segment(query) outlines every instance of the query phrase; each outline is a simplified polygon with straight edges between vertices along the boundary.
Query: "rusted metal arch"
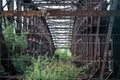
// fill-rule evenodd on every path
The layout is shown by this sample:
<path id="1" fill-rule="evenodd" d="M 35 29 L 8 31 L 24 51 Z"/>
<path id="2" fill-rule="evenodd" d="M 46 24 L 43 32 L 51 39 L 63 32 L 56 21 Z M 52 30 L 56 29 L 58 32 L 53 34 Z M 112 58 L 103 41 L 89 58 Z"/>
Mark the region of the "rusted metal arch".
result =
<path id="1" fill-rule="evenodd" d="M 7 17 L 8 16 L 19 16 L 30 17 L 35 16 L 39 17 L 44 16 L 110 16 L 108 17 L 113 16 L 120 16 L 120 11 L 111 10 L 109 11 L 95 10 L 84 10 L 70 11 L 72 10 L 68 11 L 64 11 L 56 9 L 52 9 L 54 10 L 47 10 L 46 12 L 38 11 L 15 11 L 13 10 L 9 11 L 11 10 L 7 11 L 0 11 L 0 16 L 2 17 L 3 16 Z"/>

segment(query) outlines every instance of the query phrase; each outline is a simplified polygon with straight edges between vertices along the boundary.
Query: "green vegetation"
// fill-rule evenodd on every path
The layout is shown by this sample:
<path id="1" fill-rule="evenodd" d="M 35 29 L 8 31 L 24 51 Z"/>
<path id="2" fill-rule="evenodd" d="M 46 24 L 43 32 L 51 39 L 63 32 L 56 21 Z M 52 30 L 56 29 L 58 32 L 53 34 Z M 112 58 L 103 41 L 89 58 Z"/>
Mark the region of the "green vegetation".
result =
<path id="1" fill-rule="evenodd" d="M 0 75 L 4 75 L 5 71 L 4 67 L 1 65 L 0 66 Z"/>
<path id="2" fill-rule="evenodd" d="M 27 35 L 27 32 L 21 32 L 21 34 L 19 35 L 17 34 L 15 30 L 16 30 L 16 23 L 10 24 L 7 23 L 3 30 L 3 34 L 5 42 L 6 48 L 7 46 L 8 53 L 13 65 L 14 65 L 15 69 L 18 73 L 19 74 L 24 75 L 23 80 L 69 80 L 71 78 L 75 78 L 79 75 L 85 75 L 85 72 L 84 72 L 87 68 L 87 66 L 86 65 L 82 67 L 78 68 L 73 64 L 71 62 L 72 58 L 72 54 L 69 49 L 58 49 L 55 51 L 55 55 L 51 56 L 53 57 L 48 57 L 47 53 L 45 56 L 40 55 L 37 57 L 31 55 L 26 53 L 26 54 L 21 52 L 27 47 L 27 43 L 26 39 Z M 0 67 L 1 71 L 0 70 L 0 74 L 4 72 L 5 71 L 3 67 Z M 38 54 L 36 53 L 31 53 L 34 54 Z"/>
<path id="3" fill-rule="evenodd" d="M 71 60 L 72 58 L 72 54 L 69 49 L 56 49 L 55 53 L 55 57 L 56 55 L 59 59 L 66 60 Z"/>
<path id="4" fill-rule="evenodd" d="M 16 25 L 15 23 L 12 24 L 7 24 L 7 25 L 3 31 L 3 33 L 5 41 L 6 47 L 7 45 L 8 52 L 12 52 L 15 51 L 19 52 L 23 50 L 27 45 L 27 41 L 25 39 L 27 35 L 26 36 L 27 32 L 22 32 L 21 35 L 17 35 L 16 31 L 15 33 Z"/>
<path id="5" fill-rule="evenodd" d="M 75 65 L 70 62 L 70 60 L 63 60 L 57 59 L 53 56 L 52 58 L 48 57 L 47 54 L 43 56 L 40 55 L 37 57 L 36 58 L 31 56 L 32 55 L 26 54 L 14 54 L 14 56 L 10 57 L 13 59 L 13 63 L 15 67 L 19 74 L 20 74 L 24 75 L 23 80 L 58 80 L 56 79 L 63 80 L 69 80 L 71 78 L 75 78 L 79 75 L 83 75 L 81 76 L 85 75 L 85 70 L 89 67 L 86 65 L 82 67 L 77 68 Z"/>
<path id="6" fill-rule="evenodd" d="M 12 61 L 12 62 L 11 66 L 13 64 L 16 69 L 18 72 L 18 73 L 22 74 L 25 69 L 24 67 L 27 66 L 24 64 L 26 64 L 23 59 L 28 59 L 27 54 L 26 56 L 20 55 L 18 55 L 22 53 L 21 52 L 27 47 L 27 43 L 26 39 L 27 35 L 27 32 L 20 32 L 22 33 L 18 35 L 16 32 L 17 25 L 14 21 L 14 23 L 9 23 L 7 19 L 5 17 L 5 21 L 2 21 L 3 36 L 4 37 L 5 45 L 6 48 L 5 49 L 3 48 L 5 50 L 2 50 L 8 53 L 3 54 L 3 53 L 0 55 L 4 55 L 4 59 L 7 59 Z"/>
<path id="7" fill-rule="evenodd" d="M 60 60 L 58 61 L 54 58 L 56 57 L 51 58 L 51 59 L 46 56 L 38 56 L 38 57 L 37 59 L 33 58 L 32 61 L 32 62 L 31 66 L 28 66 L 25 72 L 25 80 L 41 80 L 39 79 L 46 80 L 58 80 L 56 79 L 63 80 L 69 80 L 71 78 L 76 78 L 80 73 L 80 75 L 84 75 L 83 71 L 87 69 L 87 66 L 85 66 L 78 68 L 69 61 Z"/>
<path id="8" fill-rule="evenodd" d="M 27 66 L 31 65 L 31 62 L 32 56 L 31 56 L 28 54 L 19 54 L 15 53 L 17 54 L 12 54 L 11 58 L 12 60 L 12 62 L 14 66 L 16 71 L 20 74 L 24 74 L 25 69 L 26 71 Z"/>

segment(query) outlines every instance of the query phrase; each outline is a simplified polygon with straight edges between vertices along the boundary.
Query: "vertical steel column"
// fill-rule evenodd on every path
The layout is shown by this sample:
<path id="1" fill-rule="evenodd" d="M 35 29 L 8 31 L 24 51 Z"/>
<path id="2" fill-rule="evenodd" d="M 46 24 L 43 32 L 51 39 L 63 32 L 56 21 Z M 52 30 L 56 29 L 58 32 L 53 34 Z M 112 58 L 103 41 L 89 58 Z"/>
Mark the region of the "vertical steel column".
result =
<path id="1" fill-rule="evenodd" d="M 103 61 L 100 75 L 100 80 L 103 80 L 104 78 L 105 73 L 105 69 L 107 58 L 108 51 L 110 40 L 113 27 L 114 21 L 114 16 L 111 16 L 110 18 L 108 30 L 107 36 L 106 40 L 104 53 L 103 57 Z M 114 0 L 113 3 L 112 5 L 111 3 L 111 10 L 116 10 L 118 0 Z"/>
<path id="2" fill-rule="evenodd" d="M 28 25 L 29 21 L 28 23 L 29 17 L 26 17 L 25 15 L 24 19 L 23 30 L 26 31 L 28 30 L 29 23 Z M 19 4 L 22 2 L 19 2 L 18 10 L 23 10 L 21 8 L 23 7 Z M 23 6 L 25 12 L 26 11 L 29 9 L 25 6 Z"/>
<path id="3" fill-rule="evenodd" d="M 93 60 L 93 35 L 91 35 L 90 38 L 89 45 L 90 43 L 90 48 L 91 60 Z M 91 19 L 90 26 L 90 34 L 92 34 L 92 27 L 93 21 L 93 17 L 89 18 Z"/>
<path id="4" fill-rule="evenodd" d="M 0 19 L 0 41 L 1 43 L 2 35 L 2 28 L 1 23 L 2 25 L 1 20 L 1 16 Z M 2 11 L 2 0 L 0 0 L 0 11 Z"/>
<path id="5" fill-rule="evenodd" d="M 2 0 L 0 0 L 0 11 L 2 11 Z"/>
<path id="6" fill-rule="evenodd" d="M 88 37 L 89 37 L 88 32 L 88 19 L 86 21 L 86 29 L 85 27 L 86 31 L 86 43 L 87 41 L 86 46 L 86 58 L 87 56 L 86 60 L 87 62 L 85 63 L 89 63 L 89 54 L 88 56 L 89 52 L 89 50 L 88 52 L 89 48 L 88 44 L 89 46 Z M 86 17 L 88 18 L 90 17 Z"/>
<path id="7" fill-rule="evenodd" d="M 8 3 L 8 10 L 13 10 L 14 8 L 14 0 L 6 0 Z"/>
<path id="8" fill-rule="evenodd" d="M 17 21 L 16 19 L 17 23 L 17 33 L 20 34 L 22 29 L 22 22 L 21 17 L 17 17 Z M 20 0 L 16 0 L 17 11 L 18 10 L 22 11 L 20 10 L 22 10 L 22 5 L 20 5 L 22 1 Z M 24 25 L 23 24 L 23 26 L 24 26 Z"/>
<path id="9" fill-rule="evenodd" d="M 0 16 L 0 48 L 1 50 L 2 46 L 3 41 L 2 43 L 3 40 L 2 37 L 3 39 L 2 34 L 2 21 Z M 0 11 L 2 11 L 2 0 L 0 0 Z M 1 64 L 1 57 L 2 53 L 0 49 L 0 66 Z"/>
<path id="10" fill-rule="evenodd" d="M 8 10 L 14 10 L 14 0 L 5 0 L 9 3 L 7 4 Z M 12 23 L 13 23 L 14 19 L 14 17 L 8 17 L 9 22 Z"/>

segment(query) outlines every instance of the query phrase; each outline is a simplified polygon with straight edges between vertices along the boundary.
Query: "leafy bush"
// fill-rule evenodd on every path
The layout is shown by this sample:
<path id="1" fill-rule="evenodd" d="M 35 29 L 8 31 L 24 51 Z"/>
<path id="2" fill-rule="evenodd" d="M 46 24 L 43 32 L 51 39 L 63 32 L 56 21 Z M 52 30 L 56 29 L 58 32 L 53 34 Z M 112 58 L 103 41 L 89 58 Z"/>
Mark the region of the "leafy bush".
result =
<path id="1" fill-rule="evenodd" d="M 13 51 L 15 51 L 19 52 L 23 50 L 27 45 L 27 41 L 25 40 L 27 35 L 26 36 L 27 32 L 22 32 L 21 35 L 17 35 L 16 31 L 15 33 L 16 25 L 17 24 L 13 23 L 11 24 L 7 24 L 7 25 L 3 31 L 3 36 L 4 36 L 6 47 L 7 45 L 8 52 L 13 53 Z"/>
<path id="2" fill-rule="evenodd" d="M 46 69 L 47 71 L 46 66 L 49 64 L 48 59 L 47 57 L 40 56 L 39 55 L 37 59 L 33 58 L 32 57 L 32 62 L 31 66 L 28 66 L 25 72 L 25 80 L 39 80 L 43 77 L 47 76 L 45 73 Z"/>
<path id="3" fill-rule="evenodd" d="M 72 64 L 71 63 L 70 61 L 66 61 L 68 62 L 61 60 L 57 61 L 54 57 L 51 59 L 50 59 L 46 56 L 38 56 L 38 57 L 37 59 L 33 58 L 32 59 L 32 65 L 27 67 L 26 71 L 25 72 L 25 80 L 58 80 L 56 79 L 61 80 L 69 80 L 70 78 L 74 78 L 78 76 L 81 71 L 81 74 L 83 74 L 82 72 L 86 69 L 88 68 L 86 67 L 82 67 L 78 68 Z"/>
<path id="4" fill-rule="evenodd" d="M 2 60 L 4 63 L 2 64 L 6 70 L 6 71 L 10 72 L 7 74 L 12 74 L 12 71 L 14 74 L 13 68 L 11 68 L 13 65 L 15 65 L 14 66 L 19 73 L 21 74 L 23 73 L 25 69 L 23 68 L 26 64 L 24 60 L 22 59 L 26 59 L 26 55 L 22 56 L 24 55 L 17 55 L 20 54 L 23 50 L 25 47 L 26 49 L 27 43 L 26 39 L 27 35 L 26 36 L 27 32 L 21 32 L 21 33 L 19 36 L 16 32 L 17 24 L 15 22 L 11 23 L 8 23 L 10 22 L 6 19 L 8 18 L 0 18 L 2 19 L 1 22 L 2 26 L 1 24 L 2 27 L 4 40 L 5 41 L 5 45 L 4 48 L 1 48 L 0 46 L 0 49 L 2 49 L 1 53 L 2 55 Z M 13 64 L 11 64 L 11 60 L 13 63 Z M 7 70 L 10 69 L 9 71 Z M 7 64 L 4 64 L 5 63 Z"/>
<path id="5" fill-rule="evenodd" d="M 33 57 L 28 54 L 20 54 L 23 49 L 27 46 L 27 41 L 25 40 L 27 32 L 23 33 L 22 31 L 21 35 L 17 35 L 15 31 L 16 27 L 16 24 L 14 23 L 12 24 L 8 24 L 10 25 L 6 24 L 9 26 L 6 26 L 3 32 L 5 40 L 6 45 L 9 53 L 15 53 L 16 51 L 19 53 L 13 54 L 12 54 L 11 58 L 14 66 L 16 70 L 19 74 L 21 74 L 25 75 L 25 76 L 24 80 L 42 80 L 40 79 L 45 80 L 69 80 L 70 78 L 74 78 L 81 73 L 82 74 L 83 74 L 82 72 L 88 67 L 82 67 L 78 68 L 72 64 L 71 63 L 70 61 L 67 61 L 72 59 L 72 54 L 69 49 L 58 49 L 55 51 L 55 55 L 59 57 L 59 59 L 55 59 L 54 55 L 52 58 L 47 57 L 47 55 L 43 56 L 40 56 L 40 55 L 36 58 Z"/>
<path id="6" fill-rule="evenodd" d="M 31 56 L 28 54 L 12 54 L 12 57 L 11 55 L 12 62 L 16 70 L 19 74 L 24 74 L 24 72 L 26 69 L 26 67 L 31 65 L 31 62 L 32 56 Z"/>
<path id="7" fill-rule="evenodd" d="M 28 54 L 13 54 L 11 58 L 13 59 L 12 61 L 15 67 L 19 74 L 21 74 L 25 76 L 23 80 L 58 80 L 56 79 L 61 80 L 69 80 L 71 78 L 75 78 L 79 75 L 83 75 L 86 73 L 83 71 L 87 69 L 87 66 L 85 66 L 78 68 L 69 61 L 67 60 L 59 60 L 54 57 L 54 56 L 51 58 L 48 57 L 47 54 L 43 56 L 39 55 L 37 58 L 33 57 Z"/>
<path id="8" fill-rule="evenodd" d="M 56 49 L 55 53 L 56 54 L 54 55 L 59 57 L 59 59 L 66 60 L 71 60 L 72 58 L 72 54 L 69 49 Z"/>

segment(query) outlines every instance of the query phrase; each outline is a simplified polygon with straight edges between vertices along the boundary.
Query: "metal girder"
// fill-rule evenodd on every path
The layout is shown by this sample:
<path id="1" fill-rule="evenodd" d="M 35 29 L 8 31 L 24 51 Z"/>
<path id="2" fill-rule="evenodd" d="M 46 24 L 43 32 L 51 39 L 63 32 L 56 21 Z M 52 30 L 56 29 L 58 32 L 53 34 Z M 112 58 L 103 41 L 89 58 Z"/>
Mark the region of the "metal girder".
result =
<path id="1" fill-rule="evenodd" d="M 74 19 L 74 17 L 70 16 L 59 16 L 61 17 L 57 16 L 51 16 L 47 17 L 47 20 L 52 19 Z"/>
<path id="2" fill-rule="evenodd" d="M 53 37 L 51 38 L 55 40 L 56 39 L 62 40 L 60 39 L 64 40 L 62 39 L 67 40 L 65 39 L 70 40 L 73 38 L 69 37 L 71 38 L 68 37 L 68 39 L 66 38 L 61 38 Z"/>
<path id="3" fill-rule="evenodd" d="M 65 49 L 70 48 L 71 45 L 66 44 L 62 44 L 58 46 L 58 44 L 53 45 L 57 48 L 61 48 Z"/>
<path id="4" fill-rule="evenodd" d="M 2 9 L 2 0 L 0 0 L 0 12 Z"/>
<path id="5" fill-rule="evenodd" d="M 9 11 L 0 11 L 0 16 L 6 16 L 4 17 L 11 16 L 23 16 L 30 17 L 35 16 L 39 17 L 44 16 L 79 16 L 83 17 L 84 16 L 120 16 L 120 11 L 110 10 L 112 11 L 107 11 L 93 10 L 84 10 L 70 11 L 72 10 L 68 11 L 64 11 L 55 9 L 50 9 L 52 10 L 47 10 L 46 12 L 38 11 L 11 11 L 13 10 Z"/>
<path id="6" fill-rule="evenodd" d="M 66 27 L 62 28 L 58 27 L 53 27 L 48 29 L 68 29 L 66 30 L 70 29 L 74 29 L 72 28 Z"/>
<path id="7" fill-rule="evenodd" d="M 72 29 L 71 28 L 69 29 L 70 28 L 64 29 L 62 28 L 58 29 L 54 28 L 50 28 L 50 30 L 55 31 L 53 30 L 60 31 L 66 31 L 64 30 L 71 31 Z"/>
<path id="8" fill-rule="evenodd" d="M 68 47 L 62 46 L 56 46 L 56 48 L 63 49 L 69 49 L 71 47 L 66 46 Z"/>
<path id="9" fill-rule="evenodd" d="M 68 0 L 41 0 L 44 1 L 70 1 Z M 35 1 L 40 1 L 38 0 L 37 0 Z"/>
<path id="10" fill-rule="evenodd" d="M 67 48 L 71 46 L 72 45 L 66 44 L 62 44 L 58 46 L 58 44 L 54 44 L 54 46 L 58 47 L 56 48 L 60 47 L 64 47 L 65 48 L 66 47 Z"/>
<path id="11" fill-rule="evenodd" d="M 72 32 L 67 33 L 69 32 L 65 33 L 66 32 L 62 33 L 54 32 L 50 34 L 56 34 L 67 35 L 72 35 Z"/>
<path id="12" fill-rule="evenodd" d="M 50 29 L 51 33 L 60 32 L 61 34 L 61 31 L 65 32 L 69 32 L 67 33 L 74 31 L 69 29 L 68 30 L 66 29 L 67 30 L 63 29 Z"/>
<path id="13" fill-rule="evenodd" d="M 63 42 L 54 41 L 55 43 L 54 44 L 62 45 L 67 44 L 71 44 L 71 41 Z"/>
<path id="14" fill-rule="evenodd" d="M 42 3 L 38 2 L 40 3 L 22 3 L 23 6 L 36 6 L 38 7 L 41 6 L 39 7 L 44 6 L 76 6 L 80 4 L 81 3 Z"/>
<path id="15" fill-rule="evenodd" d="M 62 22 L 69 23 L 74 21 L 74 20 L 70 18 L 68 19 L 63 18 L 61 19 L 51 19 L 47 18 L 47 22 L 51 23 L 55 22 L 53 23 L 64 23 Z M 62 16 L 61 15 L 61 17 L 62 17 Z M 60 22 L 60 20 L 61 20 L 61 21 Z"/>
<path id="16" fill-rule="evenodd" d="M 49 23 L 48 21 L 48 25 L 56 25 L 54 24 L 61 25 L 65 25 L 63 26 L 68 25 L 74 25 L 70 23 L 72 22 L 66 22 L 68 23 L 64 22 L 55 22 Z"/>
<path id="17" fill-rule="evenodd" d="M 54 38 L 61 39 L 65 39 L 70 38 L 71 40 L 71 37 L 65 37 L 67 36 L 63 37 L 59 36 L 60 37 L 56 36 L 51 37 Z"/>
<path id="18" fill-rule="evenodd" d="M 61 23 L 57 22 L 53 22 L 49 23 L 48 21 L 48 24 L 49 26 L 57 24 L 55 25 L 60 26 L 66 26 L 67 25 L 72 26 L 74 25 L 70 22 L 59 22 Z"/>
<path id="19" fill-rule="evenodd" d="M 27 17 L 38 16 L 42 16 L 42 13 L 37 11 L 14 11 L 10 10 L 12 11 L 8 10 L 10 11 L 0 11 L 0 16 L 6 16 L 4 17 L 13 16 L 18 16 L 21 17 L 19 16 L 23 17 L 21 16 Z"/>
<path id="20" fill-rule="evenodd" d="M 61 33 L 65 34 L 63 33 L 72 33 L 72 29 L 70 32 L 70 30 L 66 31 L 68 30 L 64 31 L 66 30 L 60 30 L 62 31 L 58 30 L 54 31 L 56 30 L 51 30 L 51 34 L 54 33 L 59 33 L 57 34 Z"/>
<path id="21" fill-rule="evenodd" d="M 110 41 L 112 33 L 114 22 L 115 17 L 113 16 L 111 16 L 110 19 L 109 23 L 108 30 L 106 38 L 105 47 L 103 57 L 103 61 L 104 61 L 101 66 L 100 79 L 101 80 L 106 79 L 104 80 L 107 80 L 107 77 L 105 78 L 106 74 L 105 76 L 106 69 L 105 71 L 106 67 L 105 67 L 107 64 L 106 65 L 107 57 L 109 49 L 109 45 L 111 41 Z M 112 10 L 116 10 L 117 8 L 117 4 L 118 0 L 114 0 L 113 3 L 112 7 L 111 8 Z M 110 71 L 107 76 L 110 77 L 109 76 Z M 113 72 L 112 70 L 111 73 Z"/>
<path id="22" fill-rule="evenodd" d="M 71 41 L 71 37 L 69 40 L 69 38 L 67 39 L 63 38 L 59 39 L 61 38 L 57 39 L 59 38 L 53 38 L 54 41 Z"/>
<path id="23" fill-rule="evenodd" d="M 63 26 L 58 26 L 60 25 L 56 26 L 58 25 L 54 26 L 49 26 L 50 29 L 54 29 L 52 28 L 59 29 L 64 29 L 73 28 L 73 25 L 65 26 L 67 25 Z"/>
<path id="24" fill-rule="evenodd" d="M 61 26 L 73 26 L 73 24 L 69 23 L 60 23 L 62 24 L 58 23 L 60 24 L 54 23 L 48 23 L 48 26 L 56 26 L 54 25 Z"/>

